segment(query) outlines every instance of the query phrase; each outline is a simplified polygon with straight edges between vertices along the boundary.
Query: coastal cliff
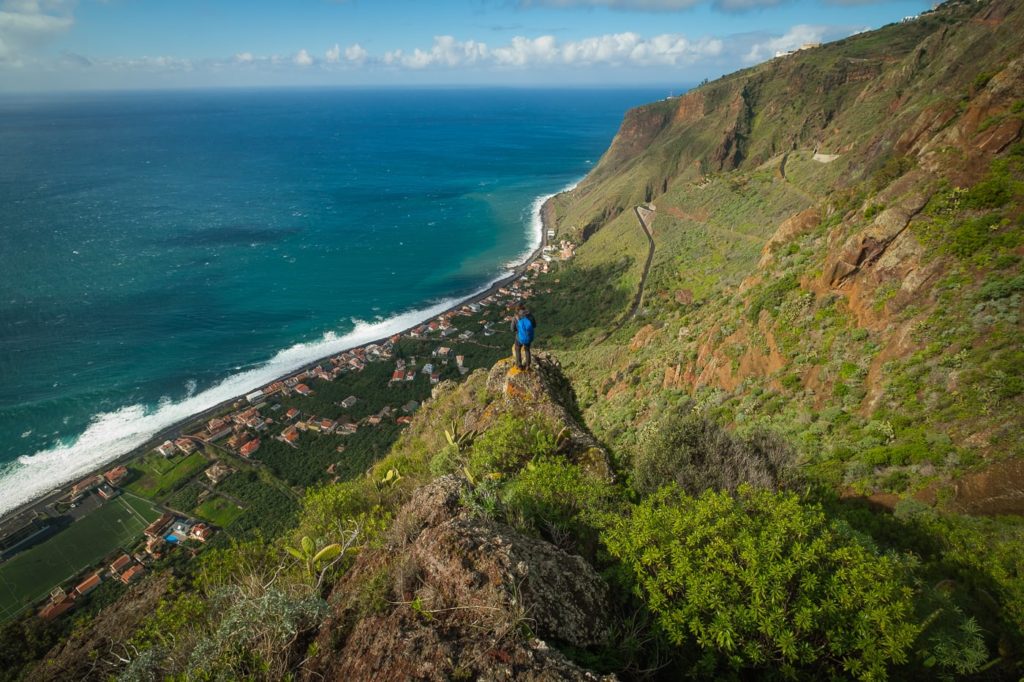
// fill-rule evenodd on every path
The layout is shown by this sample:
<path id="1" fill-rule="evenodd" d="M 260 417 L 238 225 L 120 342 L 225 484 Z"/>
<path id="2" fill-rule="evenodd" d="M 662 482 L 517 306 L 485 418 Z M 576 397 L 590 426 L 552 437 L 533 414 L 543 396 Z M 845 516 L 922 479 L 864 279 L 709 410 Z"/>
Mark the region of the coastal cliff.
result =
<path id="1" fill-rule="evenodd" d="M 903 23 L 781 57 L 628 112 L 608 151 L 585 181 L 544 205 L 546 221 L 568 256 L 536 269 L 528 300 L 539 324 L 534 370 L 522 372 L 508 358 L 435 385 L 430 399 L 407 407 L 385 452 L 348 444 L 346 470 L 331 464 L 332 481 L 305 490 L 292 516 L 202 553 L 194 563 L 163 561 L 125 597 L 101 608 L 72 635 L 19 667 L 21 679 L 496 679 L 560 680 L 788 677 L 800 679 L 1018 679 L 1024 670 L 1024 347 L 1024 144 L 1023 8 L 1011 0 L 952 1 Z"/>

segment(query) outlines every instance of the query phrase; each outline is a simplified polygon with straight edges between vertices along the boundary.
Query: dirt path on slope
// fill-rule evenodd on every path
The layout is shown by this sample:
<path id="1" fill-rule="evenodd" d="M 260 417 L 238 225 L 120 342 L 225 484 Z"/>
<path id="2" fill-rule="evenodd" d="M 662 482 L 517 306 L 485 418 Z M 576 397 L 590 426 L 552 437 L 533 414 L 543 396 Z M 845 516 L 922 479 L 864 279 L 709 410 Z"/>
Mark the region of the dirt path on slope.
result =
<path id="1" fill-rule="evenodd" d="M 645 215 L 649 215 L 652 221 L 656 212 L 644 206 L 634 207 L 634 212 L 647 239 L 649 244 L 648 252 L 638 288 L 631 306 L 618 322 L 604 335 L 595 342 L 602 343 L 610 336 L 622 328 L 625 323 L 633 318 L 642 305 L 645 288 L 655 251 L 655 245 L 652 230 Z"/>

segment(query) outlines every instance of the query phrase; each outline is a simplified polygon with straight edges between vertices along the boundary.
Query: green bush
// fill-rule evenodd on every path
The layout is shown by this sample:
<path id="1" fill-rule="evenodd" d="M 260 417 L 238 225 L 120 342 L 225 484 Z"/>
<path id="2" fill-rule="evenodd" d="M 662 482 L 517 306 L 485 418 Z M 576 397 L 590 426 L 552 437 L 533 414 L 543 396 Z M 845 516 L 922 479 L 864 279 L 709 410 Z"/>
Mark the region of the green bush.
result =
<path id="1" fill-rule="evenodd" d="M 790 273 L 759 288 L 752 298 L 747 309 L 747 319 L 752 323 L 757 323 L 762 310 L 776 311 L 788 293 L 797 288 L 799 284 L 796 274 Z"/>
<path id="2" fill-rule="evenodd" d="M 997 300 L 1010 297 L 1014 294 L 1024 292 L 1024 275 L 1017 275 L 1013 277 L 1002 277 L 991 275 L 978 290 L 978 298 L 981 300 Z"/>
<path id="3" fill-rule="evenodd" d="M 994 213 L 976 218 L 964 220 L 953 226 L 946 236 L 946 240 L 942 250 L 965 259 L 971 256 L 997 241 L 996 231 L 1000 226 L 1001 218 Z"/>
<path id="4" fill-rule="evenodd" d="M 963 205 L 968 208 L 975 209 L 986 209 L 999 208 L 1006 205 L 1013 197 L 1013 188 L 1010 180 L 1006 174 L 993 173 L 970 188 L 963 197 Z"/>
<path id="5" fill-rule="evenodd" d="M 890 157 L 872 176 L 869 182 L 870 190 L 875 193 L 880 191 L 914 167 L 915 161 L 911 158 L 906 156 Z M 866 219 L 873 216 L 865 215 Z"/>
<path id="6" fill-rule="evenodd" d="M 476 439 L 469 453 L 468 468 L 475 477 L 495 473 L 506 474 L 516 472 L 527 462 L 539 456 L 551 453 L 555 450 L 555 437 L 547 431 L 543 423 L 539 418 L 523 419 L 506 414 L 501 417 L 480 436 Z"/>
<path id="7" fill-rule="evenodd" d="M 555 534 L 578 538 L 592 534 L 593 515 L 612 509 L 620 497 L 612 485 L 585 473 L 578 467 L 560 458 L 552 457 L 543 457 L 529 464 L 506 486 L 502 497 L 507 517 L 514 517 L 550 538 Z"/>
<path id="8" fill-rule="evenodd" d="M 977 92 L 984 88 L 995 74 L 995 72 L 986 71 L 978 74 L 973 82 L 973 89 Z"/>
<path id="9" fill-rule="evenodd" d="M 790 677 L 802 672 L 815 677 L 840 676 L 875 680 L 886 679 L 889 666 L 908 662 L 908 653 L 918 634 L 907 564 L 893 555 L 881 555 L 854 535 L 845 524 L 827 520 L 820 507 L 801 504 L 795 495 L 758 491 L 743 485 L 736 495 L 708 491 L 696 500 L 668 486 L 635 507 L 631 516 L 610 518 L 602 538 L 610 553 L 620 560 L 669 639 L 677 645 L 693 642 L 722 667 L 775 669 Z"/>
<path id="10" fill-rule="evenodd" d="M 692 494 L 698 494 L 706 489 L 733 490 L 745 482 L 756 487 L 774 489 L 786 484 L 792 475 L 793 451 L 780 440 L 765 432 L 759 432 L 745 440 L 734 436 L 713 421 L 683 406 L 671 411 L 656 424 L 641 433 L 639 446 L 634 459 L 632 485 L 639 494 L 650 494 L 669 483 L 674 483 Z"/>

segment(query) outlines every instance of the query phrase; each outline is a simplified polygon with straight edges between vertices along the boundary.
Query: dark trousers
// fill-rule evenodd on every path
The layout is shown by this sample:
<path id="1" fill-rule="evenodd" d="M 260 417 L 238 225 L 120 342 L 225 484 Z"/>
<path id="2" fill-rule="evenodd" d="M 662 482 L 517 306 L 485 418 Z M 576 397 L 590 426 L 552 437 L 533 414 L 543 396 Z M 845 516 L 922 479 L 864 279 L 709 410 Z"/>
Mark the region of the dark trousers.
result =
<path id="1" fill-rule="evenodd" d="M 531 354 L 531 344 L 522 344 L 516 339 L 513 347 L 515 360 L 517 368 L 530 368 L 532 359 Z M 521 355 L 521 349 L 525 351 L 525 366 L 524 364 Z"/>

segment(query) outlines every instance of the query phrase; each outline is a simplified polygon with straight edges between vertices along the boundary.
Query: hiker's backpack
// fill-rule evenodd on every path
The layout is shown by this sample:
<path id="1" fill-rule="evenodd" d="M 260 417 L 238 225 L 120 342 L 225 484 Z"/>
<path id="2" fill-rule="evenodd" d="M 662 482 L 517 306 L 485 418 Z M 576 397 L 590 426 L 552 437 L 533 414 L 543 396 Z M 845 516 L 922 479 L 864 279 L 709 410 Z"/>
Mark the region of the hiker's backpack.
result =
<path id="1" fill-rule="evenodd" d="M 527 315 L 520 318 L 517 325 L 518 333 L 518 339 L 521 344 L 528 344 L 532 343 L 534 336 L 535 323 L 532 315 Z"/>

